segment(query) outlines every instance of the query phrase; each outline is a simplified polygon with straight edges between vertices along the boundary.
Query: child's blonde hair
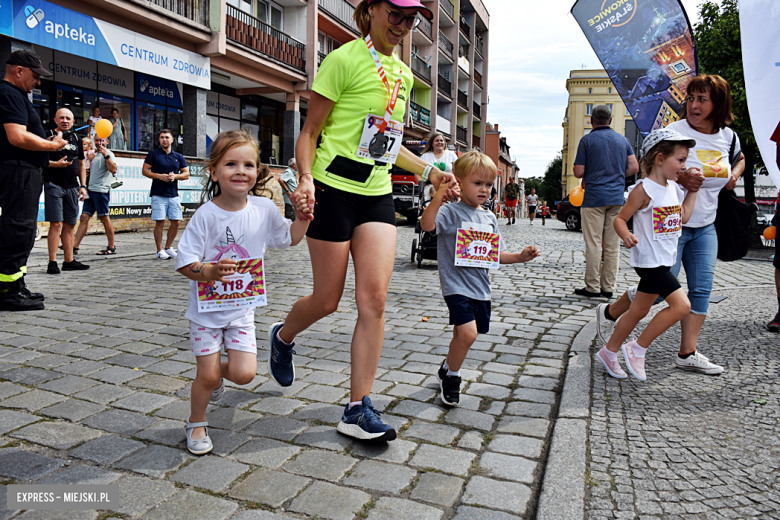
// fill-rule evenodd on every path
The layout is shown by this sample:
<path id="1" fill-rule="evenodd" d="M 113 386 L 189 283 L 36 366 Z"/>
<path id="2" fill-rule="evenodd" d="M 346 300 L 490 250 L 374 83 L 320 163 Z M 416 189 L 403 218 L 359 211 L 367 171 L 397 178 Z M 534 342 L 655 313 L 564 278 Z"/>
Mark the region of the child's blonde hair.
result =
<path id="1" fill-rule="evenodd" d="M 456 178 L 460 179 L 464 179 L 474 171 L 485 172 L 491 173 L 494 178 L 497 174 L 497 167 L 491 158 L 483 153 L 473 150 L 462 154 L 453 164 L 453 172 Z"/>
<path id="2" fill-rule="evenodd" d="M 258 174 L 255 186 L 249 190 L 249 195 L 261 196 L 267 193 L 265 185 L 270 179 L 268 166 L 260 163 L 259 145 L 256 139 L 244 129 L 238 129 L 219 133 L 213 142 L 211 148 L 210 155 L 205 164 L 205 168 L 208 179 L 201 196 L 201 204 L 220 195 L 221 191 L 218 183 L 211 178 L 211 171 L 216 168 L 219 162 L 229 150 L 237 146 L 250 145 L 254 150 Z"/>
<path id="3" fill-rule="evenodd" d="M 94 143 L 91 137 L 83 137 L 82 140 L 82 145 L 87 144 L 89 144 L 91 148 L 92 147 L 94 146 Z"/>

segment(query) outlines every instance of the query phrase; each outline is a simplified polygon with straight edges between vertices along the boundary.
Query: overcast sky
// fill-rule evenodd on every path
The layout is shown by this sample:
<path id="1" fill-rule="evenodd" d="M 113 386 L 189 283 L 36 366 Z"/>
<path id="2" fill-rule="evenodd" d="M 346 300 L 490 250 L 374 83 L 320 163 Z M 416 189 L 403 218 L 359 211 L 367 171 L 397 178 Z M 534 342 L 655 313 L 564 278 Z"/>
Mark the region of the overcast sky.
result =
<path id="1" fill-rule="evenodd" d="M 563 138 L 562 124 L 568 97 L 565 84 L 571 69 L 593 69 L 602 67 L 570 11 L 575 0 L 483 0 L 490 14 L 489 85 L 488 121 L 498 125 L 519 167 L 521 177 L 541 176 L 547 165 L 561 149 Z M 697 22 L 701 0 L 683 0 L 683 4 L 693 25 Z"/>

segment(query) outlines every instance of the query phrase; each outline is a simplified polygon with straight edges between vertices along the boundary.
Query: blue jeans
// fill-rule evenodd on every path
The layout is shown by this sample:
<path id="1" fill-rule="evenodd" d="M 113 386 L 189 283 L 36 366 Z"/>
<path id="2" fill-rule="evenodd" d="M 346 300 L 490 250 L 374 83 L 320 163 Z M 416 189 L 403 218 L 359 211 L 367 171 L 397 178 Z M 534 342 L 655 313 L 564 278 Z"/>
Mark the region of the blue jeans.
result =
<path id="1" fill-rule="evenodd" d="M 704 227 L 698 228 L 683 227 L 681 236 L 678 241 L 677 260 L 671 271 L 674 276 L 678 277 L 682 264 L 685 268 L 688 288 L 688 297 L 691 303 L 691 313 L 701 315 L 707 315 L 712 288 L 718 248 L 718 241 L 714 223 Z"/>

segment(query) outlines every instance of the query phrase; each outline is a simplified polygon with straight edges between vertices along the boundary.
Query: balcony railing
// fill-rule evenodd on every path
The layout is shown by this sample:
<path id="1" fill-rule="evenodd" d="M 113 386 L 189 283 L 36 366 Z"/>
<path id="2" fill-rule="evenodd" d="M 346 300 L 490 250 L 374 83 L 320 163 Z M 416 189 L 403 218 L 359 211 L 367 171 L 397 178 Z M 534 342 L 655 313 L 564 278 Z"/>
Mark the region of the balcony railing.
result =
<path id="1" fill-rule="evenodd" d="M 459 26 L 461 31 L 468 40 L 470 40 L 470 27 L 467 23 L 464 17 L 461 16 L 459 22 Z"/>
<path id="2" fill-rule="evenodd" d="M 484 43 L 482 38 L 477 36 L 475 44 L 475 49 L 478 53 L 480 56 L 484 57 L 483 49 Z"/>
<path id="3" fill-rule="evenodd" d="M 454 20 L 454 5 L 452 1 L 453 0 L 440 0 L 440 3 L 445 12 L 450 16 L 450 18 Z"/>
<path id="4" fill-rule="evenodd" d="M 328 13 L 348 29 L 357 35 L 361 34 L 353 18 L 355 7 L 345 0 L 318 0 L 318 5 L 320 9 Z"/>
<path id="5" fill-rule="evenodd" d="M 452 42 L 447 38 L 441 30 L 439 30 L 439 47 L 453 60 L 453 50 L 454 46 Z"/>
<path id="6" fill-rule="evenodd" d="M 456 139 L 464 144 L 468 143 L 467 142 L 467 129 L 463 127 L 459 126 L 456 126 Z"/>
<path id="7" fill-rule="evenodd" d="M 467 93 L 462 91 L 458 89 L 457 94 L 457 104 L 467 110 L 468 108 L 468 97 Z"/>
<path id="8" fill-rule="evenodd" d="M 473 113 L 474 117 L 482 119 L 481 118 L 481 106 L 478 102 L 474 101 L 473 104 Z"/>
<path id="9" fill-rule="evenodd" d="M 421 78 L 425 80 L 430 84 L 431 82 L 431 67 L 423 60 L 416 55 L 412 55 L 411 67 L 413 71 L 418 74 Z"/>
<path id="10" fill-rule="evenodd" d="M 320 66 L 327 55 L 327 54 L 318 51 L 318 67 Z"/>
<path id="11" fill-rule="evenodd" d="M 432 32 L 433 34 L 432 22 L 428 21 L 425 17 L 421 17 L 421 21 L 418 28 L 421 32 L 425 34 L 432 40 L 433 39 Z"/>
<path id="12" fill-rule="evenodd" d="M 305 44 L 252 16 L 230 5 L 226 5 L 226 36 L 230 39 L 286 64 L 300 71 L 305 72 Z"/>
<path id="13" fill-rule="evenodd" d="M 476 135 L 472 135 L 472 147 L 475 148 L 479 148 L 481 145 L 481 141 L 480 137 Z"/>
<path id="14" fill-rule="evenodd" d="M 418 124 L 423 125 L 430 128 L 431 124 L 430 117 L 431 119 L 431 111 L 419 105 L 414 102 L 410 102 L 410 116 L 411 120 Z"/>
<path id="15" fill-rule="evenodd" d="M 204 26 L 209 26 L 210 22 L 210 0 L 147 0 L 152 4 Z"/>
<path id="16" fill-rule="evenodd" d="M 474 77 L 475 81 L 478 86 L 482 87 L 482 74 L 478 72 L 475 68 L 474 73 Z"/>
<path id="17" fill-rule="evenodd" d="M 439 91 L 447 96 L 447 97 L 452 98 L 452 83 L 448 79 L 443 76 L 439 74 L 437 80 L 438 78 L 438 87 Z"/>

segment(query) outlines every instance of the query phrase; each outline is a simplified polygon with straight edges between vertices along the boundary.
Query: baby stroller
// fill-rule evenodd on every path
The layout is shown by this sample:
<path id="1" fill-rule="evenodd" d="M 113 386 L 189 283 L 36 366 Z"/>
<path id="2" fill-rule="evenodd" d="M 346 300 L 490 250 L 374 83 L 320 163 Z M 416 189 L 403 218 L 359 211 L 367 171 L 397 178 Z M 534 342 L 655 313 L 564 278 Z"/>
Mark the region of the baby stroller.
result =
<path id="1" fill-rule="evenodd" d="M 411 261 L 416 262 L 421 268 L 423 259 L 437 260 L 437 237 L 435 232 L 426 232 L 421 229 L 420 220 L 425 208 L 433 198 L 432 185 L 430 182 L 426 182 L 418 199 L 418 217 L 415 226 L 418 238 L 413 239 L 411 251 Z"/>

